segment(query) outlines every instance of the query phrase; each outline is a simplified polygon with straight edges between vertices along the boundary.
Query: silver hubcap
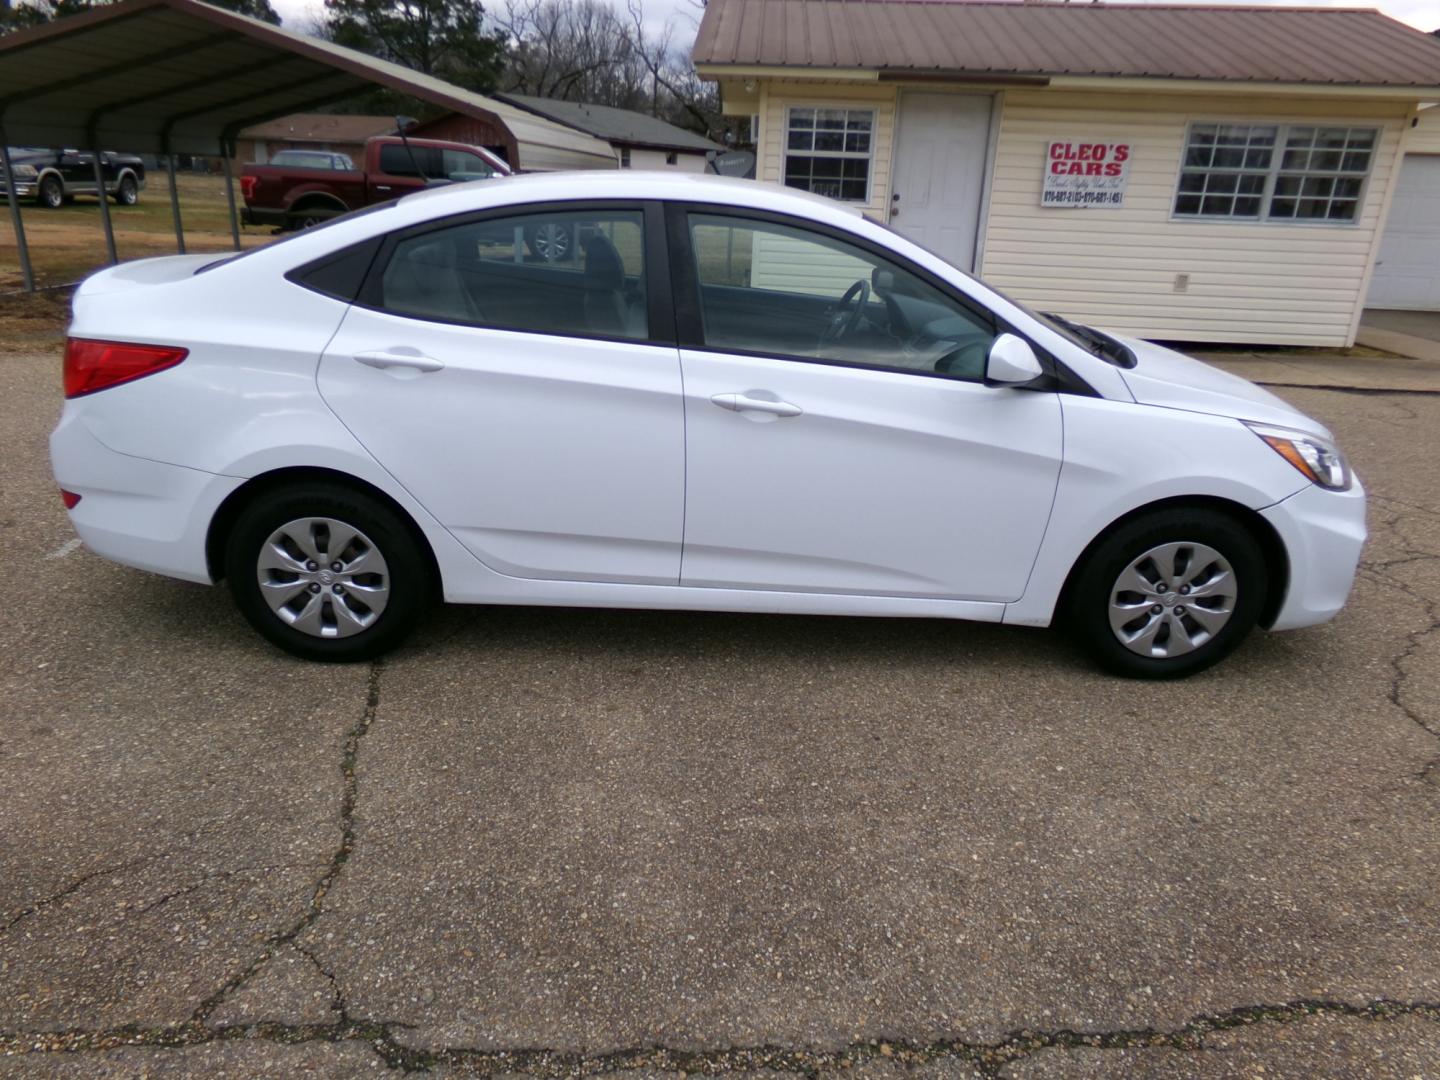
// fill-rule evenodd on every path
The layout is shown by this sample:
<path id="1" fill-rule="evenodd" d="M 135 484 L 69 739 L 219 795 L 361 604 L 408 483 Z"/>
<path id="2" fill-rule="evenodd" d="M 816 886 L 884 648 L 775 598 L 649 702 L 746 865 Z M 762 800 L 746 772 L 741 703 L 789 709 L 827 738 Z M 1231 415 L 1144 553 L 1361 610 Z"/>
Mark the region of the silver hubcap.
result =
<path id="1" fill-rule="evenodd" d="M 264 544 L 257 560 L 257 579 L 268 606 L 283 622 L 304 633 L 320 638 L 338 638 L 354 635 L 373 625 L 386 608 L 391 583 L 387 563 L 378 548 L 362 532 L 338 520 L 325 517 L 307 517 L 288 522 L 275 531 Z"/>
<path id="2" fill-rule="evenodd" d="M 535 233 L 534 244 L 541 256 L 547 261 L 556 261 L 564 258 L 569 250 L 569 234 L 566 228 L 553 224 L 539 226 Z"/>
<path id="3" fill-rule="evenodd" d="M 1192 652 L 1214 638 L 1233 616 L 1237 595 L 1234 570 L 1219 552 L 1203 543 L 1179 542 L 1155 546 L 1136 559 L 1120 574 L 1111 591 L 1109 617 L 1115 637 L 1130 651 L 1147 657 L 1169 658 Z"/>

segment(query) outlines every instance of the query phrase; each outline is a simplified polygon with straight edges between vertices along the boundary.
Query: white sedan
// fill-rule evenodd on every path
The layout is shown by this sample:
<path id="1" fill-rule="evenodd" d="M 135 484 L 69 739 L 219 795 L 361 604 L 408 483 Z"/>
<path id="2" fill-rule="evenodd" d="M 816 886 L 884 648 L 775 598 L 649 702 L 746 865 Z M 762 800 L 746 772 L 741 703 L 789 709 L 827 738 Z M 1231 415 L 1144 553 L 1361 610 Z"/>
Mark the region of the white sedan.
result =
<path id="1" fill-rule="evenodd" d="M 64 364 L 65 408 L 51 441 L 54 472 L 77 532 L 92 551 L 121 563 L 196 582 L 224 581 L 258 632 L 301 658 L 360 661 L 395 647 L 436 594 L 451 602 L 957 618 L 1039 627 L 1063 620 L 1097 661 L 1121 675 L 1164 677 L 1191 674 L 1227 655 L 1257 623 L 1276 631 L 1321 623 L 1345 604 L 1365 534 L 1364 494 L 1324 427 L 1263 390 L 1171 351 L 1032 312 L 848 207 L 780 187 L 718 178 L 618 172 L 525 177 L 425 191 L 227 259 L 192 255 L 128 263 L 91 276 L 78 291 Z M 568 244 L 536 248 L 539 235 L 565 235 Z"/>

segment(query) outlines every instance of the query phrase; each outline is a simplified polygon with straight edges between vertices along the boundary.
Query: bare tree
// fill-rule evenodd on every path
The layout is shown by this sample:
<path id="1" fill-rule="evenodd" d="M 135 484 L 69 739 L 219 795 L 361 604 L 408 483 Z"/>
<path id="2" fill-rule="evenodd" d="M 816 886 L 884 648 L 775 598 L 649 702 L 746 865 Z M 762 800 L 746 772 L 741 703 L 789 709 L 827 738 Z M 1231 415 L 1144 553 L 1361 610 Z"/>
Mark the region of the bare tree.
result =
<path id="1" fill-rule="evenodd" d="M 668 24 L 658 35 L 646 27 L 641 0 L 627 0 L 628 22 L 604 0 L 508 0 L 504 15 L 494 20 L 507 37 L 511 49 L 501 85 L 516 92 L 637 110 L 708 133 L 718 124 L 718 92 L 696 77 L 687 52 L 674 46 L 674 27 Z"/>

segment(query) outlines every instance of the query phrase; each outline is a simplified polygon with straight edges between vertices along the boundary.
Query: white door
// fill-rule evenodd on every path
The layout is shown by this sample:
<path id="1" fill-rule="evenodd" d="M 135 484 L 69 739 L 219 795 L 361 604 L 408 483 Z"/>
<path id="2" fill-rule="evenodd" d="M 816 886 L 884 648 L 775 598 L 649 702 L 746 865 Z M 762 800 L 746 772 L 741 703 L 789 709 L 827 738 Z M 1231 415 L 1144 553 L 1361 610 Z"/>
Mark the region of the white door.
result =
<path id="1" fill-rule="evenodd" d="M 419 502 L 491 569 L 516 577 L 675 584 L 679 576 L 683 515 L 684 424 L 678 353 L 673 345 L 649 344 L 641 211 L 606 210 L 497 218 L 451 226 L 400 240 L 374 289 L 349 311 L 321 360 L 320 393 L 356 437 Z M 539 254 L 531 241 L 545 228 L 571 238 L 561 254 L 553 243 Z"/>
<path id="2" fill-rule="evenodd" d="M 829 235 L 736 216 L 695 212 L 688 226 L 699 279 L 702 348 L 681 349 L 685 385 L 687 498 L 682 584 L 690 586 L 1011 602 L 1022 595 L 1049 516 L 1061 462 L 1061 411 L 1054 392 L 987 387 L 979 380 L 996 328 L 991 318 L 894 263 Z M 815 275 L 816 268 L 849 267 L 848 281 Z M 750 266 L 741 266 L 730 252 L 748 253 Z"/>
<path id="3" fill-rule="evenodd" d="M 1366 302 L 1366 307 L 1419 310 L 1440 310 L 1440 155 L 1405 155 L 1399 174 Z"/>
<path id="4" fill-rule="evenodd" d="M 973 270 L 993 100 L 990 96 L 906 92 L 901 95 L 889 224 L 906 237 L 935 252 L 962 269 Z"/>

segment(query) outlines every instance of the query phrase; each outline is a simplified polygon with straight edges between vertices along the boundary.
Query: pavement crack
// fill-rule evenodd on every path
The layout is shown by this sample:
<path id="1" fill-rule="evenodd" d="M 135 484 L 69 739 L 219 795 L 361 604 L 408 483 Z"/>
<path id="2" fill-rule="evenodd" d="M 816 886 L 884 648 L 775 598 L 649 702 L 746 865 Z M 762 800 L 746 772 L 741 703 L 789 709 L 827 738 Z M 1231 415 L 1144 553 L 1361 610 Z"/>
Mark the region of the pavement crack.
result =
<path id="1" fill-rule="evenodd" d="M 330 1024 L 289 1024 L 266 1022 L 215 1029 L 193 1019 L 179 1026 L 123 1026 L 93 1031 L 81 1030 L 0 1034 L 0 1057 L 26 1054 L 95 1052 L 122 1046 L 180 1048 L 218 1041 L 257 1040 L 281 1044 L 364 1042 L 393 1070 L 424 1073 L 441 1067 L 477 1076 L 520 1074 L 540 1080 L 573 1080 L 615 1072 L 659 1071 L 714 1075 L 765 1070 L 814 1076 L 847 1070 L 881 1056 L 910 1066 L 940 1060 L 962 1061 L 986 1076 L 998 1076 L 1004 1067 L 1044 1049 L 1116 1049 L 1163 1048 L 1201 1052 L 1206 1034 L 1240 1027 L 1297 1023 L 1317 1017 L 1344 1017 L 1383 1021 L 1414 1016 L 1440 1025 L 1440 1001 L 1403 1001 L 1381 998 L 1359 1005 L 1344 1001 L 1304 999 L 1276 1004 L 1248 1005 L 1197 1016 L 1174 1028 L 1123 1028 L 1088 1031 L 1020 1028 L 991 1043 L 961 1040 L 909 1041 L 903 1039 L 859 1041 L 833 1051 L 795 1050 L 772 1046 L 691 1051 L 649 1045 L 593 1055 L 541 1049 L 498 1050 L 458 1047 L 422 1051 L 401 1043 L 395 1033 L 407 1024 L 344 1017 Z"/>
<path id="2" fill-rule="evenodd" d="M 343 784 L 340 811 L 340 840 L 312 891 L 305 909 L 294 923 L 269 938 L 251 963 L 234 975 L 200 1003 L 191 1015 L 189 1023 L 205 1028 L 209 1018 L 228 996 L 244 985 L 266 965 L 282 947 L 289 945 L 309 956 L 297 943 L 299 936 L 312 925 L 323 911 L 325 897 L 342 871 L 355 847 L 354 814 L 358 796 L 358 781 L 356 771 L 361 744 L 374 722 L 380 701 L 380 682 L 384 659 L 375 659 L 370 665 L 364 706 L 359 720 L 347 732 L 343 743 L 340 766 Z M 339 996 L 338 985 L 332 975 L 321 968 Z"/>
<path id="3" fill-rule="evenodd" d="M 335 975 L 320 962 L 313 952 L 297 941 L 291 944 L 300 955 L 304 957 L 329 985 L 331 994 L 331 1008 L 344 1023 L 349 1021 L 349 1010 L 340 985 Z"/>
<path id="4" fill-rule="evenodd" d="M 1388 572 L 1389 564 L 1378 564 L 1364 567 L 1367 574 L 1379 583 L 1403 593 L 1415 600 L 1425 613 L 1429 623 L 1408 633 L 1402 649 L 1387 660 L 1392 671 L 1386 694 L 1389 701 L 1424 732 L 1434 738 L 1440 739 L 1440 726 L 1425 715 L 1407 699 L 1406 689 L 1409 676 L 1408 661 L 1418 652 L 1426 638 L 1440 628 L 1440 605 Z M 1436 754 L 1416 773 L 1416 778 L 1428 784 L 1440 771 L 1440 753 Z"/>
<path id="5" fill-rule="evenodd" d="M 118 865 L 93 871 L 76 879 L 59 890 L 27 907 L 16 914 L 0 927 L 0 934 L 7 933 L 20 923 L 47 908 L 75 894 L 93 881 L 130 870 L 151 860 L 147 857 L 133 859 Z"/>

